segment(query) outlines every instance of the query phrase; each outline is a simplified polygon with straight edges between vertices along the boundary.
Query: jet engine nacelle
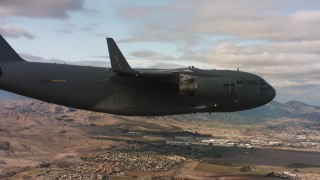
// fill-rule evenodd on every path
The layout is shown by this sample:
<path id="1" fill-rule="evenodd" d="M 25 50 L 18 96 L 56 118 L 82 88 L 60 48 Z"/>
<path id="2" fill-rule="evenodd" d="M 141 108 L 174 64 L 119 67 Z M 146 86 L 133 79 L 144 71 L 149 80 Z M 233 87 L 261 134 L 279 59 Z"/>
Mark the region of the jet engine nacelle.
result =
<path id="1" fill-rule="evenodd" d="M 228 78 L 222 78 L 219 77 L 215 78 L 201 78 L 189 79 L 185 81 L 181 81 L 179 87 L 179 94 L 184 95 L 189 95 L 201 98 L 218 99 L 226 98 L 235 96 L 236 90 L 235 85 L 235 81 Z"/>

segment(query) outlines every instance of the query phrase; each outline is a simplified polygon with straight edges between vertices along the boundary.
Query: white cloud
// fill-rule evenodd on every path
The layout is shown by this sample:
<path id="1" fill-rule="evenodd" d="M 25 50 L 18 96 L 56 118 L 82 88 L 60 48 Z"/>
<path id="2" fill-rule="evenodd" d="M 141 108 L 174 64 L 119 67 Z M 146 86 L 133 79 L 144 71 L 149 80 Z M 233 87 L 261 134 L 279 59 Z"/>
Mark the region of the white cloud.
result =
<path id="1" fill-rule="evenodd" d="M 130 54 L 130 55 L 135 57 L 137 58 L 153 60 L 171 60 L 176 59 L 173 56 L 169 55 L 167 55 L 151 51 L 147 50 L 139 50 L 141 51 L 137 51 Z"/>
<path id="2" fill-rule="evenodd" d="M 35 38 L 34 37 L 32 34 L 18 27 L 16 27 L 6 23 L 2 23 L 2 25 L 0 22 L 0 34 L 4 36 L 14 37 L 18 38 L 16 37 L 25 37 L 31 39 Z"/>
<path id="3" fill-rule="evenodd" d="M 319 55 L 315 47 L 319 46 L 319 41 L 314 43 L 310 43 L 305 47 L 301 47 L 301 44 L 297 43 L 271 43 L 267 45 L 263 44 L 264 45 L 240 46 L 235 44 L 229 43 L 220 43 L 217 47 L 213 48 L 207 48 L 206 50 L 194 51 L 193 54 L 188 51 L 189 57 L 186 55 L 181 58 L 191 59 L 197 57 L 198 60 L 200 56 L 202 60 L 209 63 L 214 63 L 218 65 L 227 67 L 231 65 L 244 67 L 249 66 L 265 66 L 294 65 L 304 65 L 317 62 L 320 58 L 320 53 Z"/>
<path id="4" fill-rule="evenodd" d="M 69 13 L 73 11 L 87 11 L 90 13 L 95 10 L 91 9 L 85 9 L 83 0 L 70 0 L 66 1 L 62 0 L 47 1 L 39 0 L 32 0 L 24 1 L 18 0 L 2 1 L 0 0 L 0 20 L 2 21 L 2 25 L 0 22 L 0 33 L 5 36 L 18 37 L 26 37 L 33 40 L 34 36 L 32 34 L 23 29 L 19 27 L 13 26 L 8 23 L 8 18 L 20 17 L 41 18 L 48 18 L 65 19 L 69 18 Z"/>
<path id="5" fill-rule="evenodd" d="M 312 40 L 316 39 L 320 40 L 320 26 L 316 25 L 320 23 L 320 11 L 297 10 L 292 13 L 284 13 L 277 9 L 295 8 L 296 4 L 286 0 L 278 1 L 274 0 L 268 1 L 244 0 L 245 1 L 226 1 L 218 0 L 214 1 L 208 0 L 195 1 L 189 0 L 177 0 L 166 6 L 158 7 L 147 7 L 143 6 L 139 7 L 128 7 L 119 10 L 119 15 L 128 22 L 139 22 L 135 28 L 133 36 L 138 40 L 151 41 L 182 41 L 186 43 L 192 43 L 196 42 L 200 35 L 212 36 L 223 35 L 232 35 L 237 38 L 256 39 L 265 39 L 275 41 L 289 41 Z M 320 6 L 320 1 L 311 1 L 306 9 L 316 5 Z M 307 4 L 302 1 L 298 1 L 302 7 Z"/>
<path id="6" fill-rule="evenodd" d="M 20 0 L 13 0 L 5 1 L 7 0 L 4 0 L 0 1 L 0 16 L 4 17 L 21 16 L 26 17 L 49 18 L 54 18 L 65 19 L 69 17 L 69 16 L 68 12 L 73 11 L 83 10 L 83 0 L 66 0 L 68 1 L 62 0 L 47 1 L 41 0 L 30 0 L 26 1 Z"/>
<path id="7" fill-rule="evenodd" d="M 273 83 L 273 86 L 279 88 L 296 88 L 303 87 L 301 88 L 306 87 L 315 86 L 320 87 L 320 82 L 315 80 L 305 81 L 301 82 L 289 80 L 283 80 L 281 81 L 277 81 Z"/>

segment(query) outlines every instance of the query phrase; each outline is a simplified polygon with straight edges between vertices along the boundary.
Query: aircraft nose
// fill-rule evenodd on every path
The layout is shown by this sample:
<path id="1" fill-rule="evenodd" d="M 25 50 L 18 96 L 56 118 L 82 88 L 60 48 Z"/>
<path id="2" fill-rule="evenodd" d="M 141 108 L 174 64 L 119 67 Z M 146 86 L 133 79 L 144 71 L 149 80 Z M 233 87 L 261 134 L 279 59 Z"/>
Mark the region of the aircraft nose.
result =
<path id="1" fill-rule="evenodd" d="M 276 94 L 276 90 L 270 85 L 270 90 L 268 91 L 270 91 L 269 95 L 270 97 L 270 101 L 271 101 L 275 98 Z"/>

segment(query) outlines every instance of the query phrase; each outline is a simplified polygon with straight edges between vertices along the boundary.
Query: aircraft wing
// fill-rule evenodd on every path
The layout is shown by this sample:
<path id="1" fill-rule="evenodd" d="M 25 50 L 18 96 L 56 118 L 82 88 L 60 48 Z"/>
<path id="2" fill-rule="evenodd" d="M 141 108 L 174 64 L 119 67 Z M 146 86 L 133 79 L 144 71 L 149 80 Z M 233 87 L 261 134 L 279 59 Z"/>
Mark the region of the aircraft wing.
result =
<path id="1" fill-rule="evenodd" d="M 112 68 L 112 70 L 116 73 L 120 75 L 125 75 L 139 77 L 163 77 L 170 76 L 176 74 L 175 72 L 171 71 L 158 71 L 142 70 L 133 70 L 129 72 L 125 72 L 116 70 Z"/>

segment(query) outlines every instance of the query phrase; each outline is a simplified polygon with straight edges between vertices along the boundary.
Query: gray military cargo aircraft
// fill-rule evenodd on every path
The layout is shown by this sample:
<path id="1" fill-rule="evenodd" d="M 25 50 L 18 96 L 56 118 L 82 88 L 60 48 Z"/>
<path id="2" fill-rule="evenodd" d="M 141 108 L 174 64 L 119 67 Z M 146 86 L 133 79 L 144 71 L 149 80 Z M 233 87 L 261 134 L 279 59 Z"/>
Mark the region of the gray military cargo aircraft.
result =
<path id="1" fill-rule="evenodd" d="M 102 112 L 120 115 L 135 116 L 135 115 L 150 116 L 170 115 L 203 112 L 229 112 L 245 110 L 264 105 L 274 99 L 276 93 L 273 87 L 267 83 L 264 79 L 258 76 L 247 72 L 224 70 L 204 70 L 192 67 L 166 70 L 162 69 L 132 69 L 129 65 L 115 42 L 112 38 L 107 38 L 107 41 L 111 64 L 111 68 L 91 67 L 61 64 L 31 62 L 27 62 L 18 55 L 5 40 L 0 34 L 0 88 L 7 91 L 48 102 L 91 111 Z"/>

